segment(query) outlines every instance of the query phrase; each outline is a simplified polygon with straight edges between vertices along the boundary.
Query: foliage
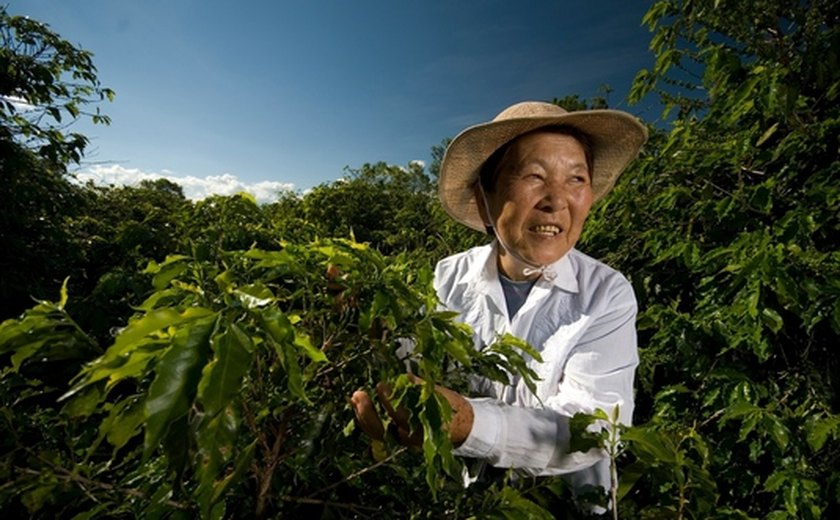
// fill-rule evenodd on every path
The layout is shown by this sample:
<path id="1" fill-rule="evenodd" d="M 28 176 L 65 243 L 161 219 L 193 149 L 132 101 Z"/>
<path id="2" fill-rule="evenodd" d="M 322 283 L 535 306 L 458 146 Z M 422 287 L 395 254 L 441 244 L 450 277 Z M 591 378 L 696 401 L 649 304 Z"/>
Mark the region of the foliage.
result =
<path id="1" fill-rule="evenodd" d="M 88 140 L 84 135 L 77 133 L 64 134 L 65 128 L 80 117 L 89 117 L 93 123 L 107 124 L 111 121 L 96 108 L 93 112 L 85 112 L 87 106 L 105 99 L 112 100 L 115 92 L 100 85 L 92 59 L 92 54 L 73 45 L 49 29 L 46 24 L 21 16 L 9 16 L 5 6 L 0 6 L 0 69 L 3 73 L 0 83 L 0 141 L 14 141 L 37 152 L 39 156 L 57 165 L 80 161 Z"/>
<path id="2" fill-rule="evenodd" d="M 506 337 L 481 354 L 474 351 L 467 331 L 437 310 L 428 270 L 433 261 L 486 239 L 448 220 L 435 197 L 435 182 L 444 146 L 434 147 L 431 167 L 367 164 L 306 194 L 287 193 L 263 207 L 245 194 L 188 202 L 177 187 L 163 180 L 126 189 L 72 185 L 64 176 L 66 162 L 78 161 L 84 138 L 56 136 L 60 121 L 23 131 L 34 112 L 18 113 L 11 97 L 39 103 L 48 122 L 63 95 L 80 107 L 110 93 L 99 85 L 88 53 L 64 44 L 42 24 L 6 15 L 2 10 L 3 60 L 11 60 L 15 74 L 3 78 L 0 165 L 3 183 L 1 318 L 16 316 L 36 297 L 36 306 L 0 326 L 0 512 L 4 517 L 241 516 L 546 518 L 571 506 L 561 479 L 490 479 L 465 489 L 457 481 L 460 463 L 452 454 L 443 428 L 450 411 L 432 390 L 434 382 L 461 388 L 470 372 L 499 377 L 521 370 L 522 345 Z M 659 95 L 665 110 L 641 157 L 590 215 L 580 248 L 617 268 L 632 280 L 639 302 L 640 363 L 635 427 L 588 431 L 591 420 L 611 424 L 608 412 L 573 419 L 576 448 L 603 444 L 614 462 L 616 515 L 625 518 L 832 518 L 840 511 L 840 401 L 834 348 L 840 335 L 839 144 L 840 36 L 836 1 L 663 0 L 653 3 L 644 21 L 653 30 L 654 67 L 638 74 L 632 96 Z M 370 443 L 355 430 L 346 398 L 358 387 L 368 388 L 381 379 L 389 381 L 426 436 L 422 450 L 404 450 L 392 442 Z M 607 107 L 608 88 L 592 101 L 569 95 L 554 101 L 569 109 Z M 54 90 L 74 67 L 84 90 Z M 31 51 L 51 44 L 55 61 L 40 61 Z M 427 382 L 419 387 L 404 377 L 406 362 Z M 44 300 L 70 274 L 57 303 Z"/>
<path id="3" fill-rule="evenodd" d="M 638 323 L 642 356 L 638 418 L 648 423 L 628 435 L 628 472 L 641 476 L 627 498 L 641 505 L 640 514 L 701 518 L 720 517 L 819 518 L 837 516 L 839 498 L 838 363 L 833 351 L 840 335 L 840 255 L 837 250 L 840 209 L 840 113 L 837 108 L 840 45 L 835 2 L 743 2 L 683 0 L 655 2 L 645 20 L 655 30 L 651 46 L 657 57 L 653 70 L 640 72 L 634 89 L 637 97 L 656 89 L 672 119 L 670 132 L 656 130 L 638 166 L 626 174 L 608 200 L 595 210 L 585 232 L 586 250 L 630 276 L 642 308 Z"/>
<path id="4" fill-rule="evenodd" d="M 475 245 L 480 238 L 468 231 L 464 232 L 445 215 L 437 200 L 435 186 L 420 164 L 415 162 L 406 167 L 391 166 L 384 163 L 368 164 L 350 172 L 344 179 L 317 187 L 303 198 L 301 215 L 304 220 L 312 224 L 322 236 L 352 236 L 358 241 L 371 243 L 387 255 L 411 251 L 418 265 L 427 265 L 449 254 L 462 250 L 466 244 Z"/>
<path id="5" fill-rule="evenodd" d="M 69 249 L 79 252 L 67 274 L 71 274 L 71 299 L 67 306 L 85 330 L 101 342 L 110 337 L 110 329 L 120 325 L 131 312 L 131 305 L 139 304 L 149 288 L 148 282 L 140 271 L 150 258 L 163 258 L 167 254 L 179 250 L 183 232 L 183 216 L 190 206 L 178 185 L 162 179 L 157 181 L 143 181 L 136 187 L 99 188 L 89 185 L 82 188 L 79 207 L 63 217 L 63 228 L 69 237 Z"/>
<path id="6" fill-rule="evenodd" d="M 0 213 L 0 272 L 0 319 L 16 315 L 33 304 L 30 296 L 43 299 L 54 293 L 64 277 L 71 273 L 78 258 L 84 252 L 72 246 L 73 240 L 64 225 L 64 217 L 69 214 L 75 214 L 82 205 L 83 197 L 79 189 L 67 182 L 60 170 L 39 159 L 35 153 L 22 149 L 17 143 L 0 140 L 0 175 L 4 181 L 0 185 L 0 198 L 3 202 L 3 209 Z"/>
<path id="7" fill-rule="evenodd" d="M 1 268 L 4 275 L 0 281 L 0 319 L 15 315 L 31 305 L 30 295 L 43 299 L 58 286 L 63 278 L 74 271 L 81 251 L 71 246 L 72 238 L 64 226 L 64 216 L 75 215 L 82 205 L 80 190 L 65 179 L 67 163 L 80 161 L 87 143 L 85 135 L 65 131 L 78 118 L 89 117 L 95 123 L 107 124 L 109 120 L 97 110 L 85 113 L 87 106 L 113 96 L 113 92 L 99 84 L 91 54 L 62 39 L 46 25 L 26 17 L 9 15 L 5 6 L 0 6 L 0 98 L 0 199 L 4 207 L 0 223 Z"/>
<path id="8" fill-rule="evenodd" d="M 27 439 L 16 422 L 9 423 L 11 443 L 1 465 L 11 483 L 0 497 L 0 510 L 26 509 L 30 515 L 50 517 L 98 508 L 139 515 L 159 516 L 168 507 L 218 519 L 235 510 L 239 516 L 316 513 L 320 516 L 405 515 L 410 505 L 444 493 L 439 507 L 453 507 L 461 466 L 453 456 L 445 428 L 450 412 L 447 401 L 433 392 L 435 382 L 463 389 L 471 371 L 498 379 L 513 374 L 533 378 L 520 355 L 539 356 L 522 343 L 504 340 L 481 354 L 474 350 L 471 331 L 438 309 L 429 270 L 417 272 L 353 241 L 323 241 L 305 245 L 286 244 L 279 250 L 253 249 L 220 253 L 216 262 L 176 254 L 145 269 L 155 289 L 102 355 L 65 313 L 66 292 L 59 304 L 42 303 L 19 320 L 9 320 L 0 327 L 3 351 L 13 357 L 2 378 L 24 396 L 47 392 L 39 375 L 45 359 L 88 359 L 62 398 L 62 411 L 49 416 L 50 399 L 30 404 L 48 432 L 77 428 L 78 435 L 60 439 Z M 420 454 L 407 454 L 388 445 L 373 445 L 374 465 L 364 454 L 364 440 L 355 432 L 347 398 L 357 387 L 369 387 L 381 380 L 393 381 L 397 399 L 410 409 L 414 426 L 426 432 Z M 403 482 L 394 488 L 383 483 L 384 471 L 398 474 Z M 411 384 L 405 374 L 406 363 L 426 382 L 422 385 Z M 19 400 L 5 404 L 7 417 L 25 405 Z M 52 381 L 50 393 L 66 388 L 67 381 Z M 409 340 L 413 349 L 400 348 Z"/>

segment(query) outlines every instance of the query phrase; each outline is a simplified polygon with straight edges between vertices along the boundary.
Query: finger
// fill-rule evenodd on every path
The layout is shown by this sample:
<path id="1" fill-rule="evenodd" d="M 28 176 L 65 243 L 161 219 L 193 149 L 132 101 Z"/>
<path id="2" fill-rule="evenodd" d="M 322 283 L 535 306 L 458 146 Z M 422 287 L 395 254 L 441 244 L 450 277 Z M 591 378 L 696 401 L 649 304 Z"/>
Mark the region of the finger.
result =
<path id="1" fill-rule="evenodd" d="M 401 444 L 407 446 L 416 448 L 422 446 L 424 437 L 423 428 L 412 431 L 409 421 L 409 413 L 405 407 L 394 408 L 391 402 L 392 391 L 390 385 L 384 382 L 378 384 L 376 390 L 382 404 L 393 421 L 390 431 L 397 436 Z"/>
<path id="2" fill-rule="evenodd" d="M 424 437 L 424 433 L 422 428 L 412 432 L 402 428 L 398 428 L 396 432 L 399 438 L 401 444 L 407 446 L 416 448 L 422 446 Z"/>
<path id="3" fill-rule="evenodd" d="M 376 389 L 379 399 L 383 407 L 399 428 L 409 430 L 409 416 L 407 411 L 403 406 L 396 410 L 391 403 L 392 389 L 390 385 L 381 381 L 377 386 Z"/>
<path id="4" fill-rule="evenodd" d="M 385 429 L 383 424 L 367 392 L 358 389 L 351 397 L 351 401 L 359 426 L 366 435 L 375 440 L 381 441 L 384 439 Z"/>

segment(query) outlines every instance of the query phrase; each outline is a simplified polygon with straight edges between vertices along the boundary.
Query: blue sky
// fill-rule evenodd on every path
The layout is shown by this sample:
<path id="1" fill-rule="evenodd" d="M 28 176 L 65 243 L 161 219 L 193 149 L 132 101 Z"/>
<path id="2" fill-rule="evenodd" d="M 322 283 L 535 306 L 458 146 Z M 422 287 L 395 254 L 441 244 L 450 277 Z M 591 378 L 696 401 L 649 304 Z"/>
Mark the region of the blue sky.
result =
<path id="1" fill-rule="evenodd" d="M 222 2 L 214 0 L 11 0 L 7 11 L 47 23 L 64 38 L 92 52 L 102 84 L 117 91 L 115 102 L 101 106 L 112 119 L 111 126 L 76 126 L 92 140 L 82 172 L 108 182 L 135 182 L 141 178 L 165 176 L 194 187 L 191 195 L 246 189 L 265 199 L 272 190 L 287 186 L 300 191 L 343 177 L 345 168 L 380 161 L 403 166 L 414 160 L 430 162 L 430 148 L 469 125 L 489 120 L 505 106 L 525 99 L 546 100 L 572 94 L 587 98 L 596 95 L 601 84 L 611 85 L 610 104 L 651 121 L 659 117 L 658 108 L 642 104 L 629 107 L 622 101 L 636 72 L 651 65 L 648 30 L 640 24 L 649 3 L 635 0 L 545 1 L 449 1 L 311 0 Z"/>

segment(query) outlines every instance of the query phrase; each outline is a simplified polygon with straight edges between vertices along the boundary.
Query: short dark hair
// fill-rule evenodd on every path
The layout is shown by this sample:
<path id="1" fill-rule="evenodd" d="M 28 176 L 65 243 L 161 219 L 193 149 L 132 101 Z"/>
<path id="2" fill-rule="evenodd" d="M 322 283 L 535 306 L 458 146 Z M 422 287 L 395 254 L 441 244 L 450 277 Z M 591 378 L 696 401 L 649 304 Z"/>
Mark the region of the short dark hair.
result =
<path id="1" fill-rule="evenodd" d="M 523 137 L 538 132 L 546 132 L 570 136 L 579 142 L 583 149 L 588 170 L 591 177 L 593 170 L 594 157 L 591 138 L 585 133 L 574 127 L 565 125 L 552 125 L 538 128 L 518 136 L 504 144 L 493 153 L 482 165 L 479 174 L 479 181 L 484 192 L 493 192 L 499 177 L 499 169 L 503 159 L 509 149 L 514 142 Z"/>

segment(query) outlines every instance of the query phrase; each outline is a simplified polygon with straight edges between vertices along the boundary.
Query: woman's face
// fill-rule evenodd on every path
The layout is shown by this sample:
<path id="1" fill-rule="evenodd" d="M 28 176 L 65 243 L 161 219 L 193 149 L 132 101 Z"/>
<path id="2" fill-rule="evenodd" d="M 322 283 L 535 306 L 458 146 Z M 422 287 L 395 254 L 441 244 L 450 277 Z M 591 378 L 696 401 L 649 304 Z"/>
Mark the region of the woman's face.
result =
<path id="1" fill-rule="evenodd" d="M 548 132 L 534 132 L 523 136 L 512 142 L 501 160 L 497 177 L 493 190 L 486 193 L 490 216 L 497 235 L 505 246 L 534 265 L 548 265 L 558 260 L 573 248 L 579 238 L 593 199 L 590 175 L 583 146 L 573 136 Z M 513 280 L 524 279 L 523 268 L 530 267 L 505 252 L 504 247 L 500 249 L 499 267 L 504 275 Z M 480 207 L 485 205 L 477 192 Z M 482 209 L 483 216 L 488 214 Z"/>

